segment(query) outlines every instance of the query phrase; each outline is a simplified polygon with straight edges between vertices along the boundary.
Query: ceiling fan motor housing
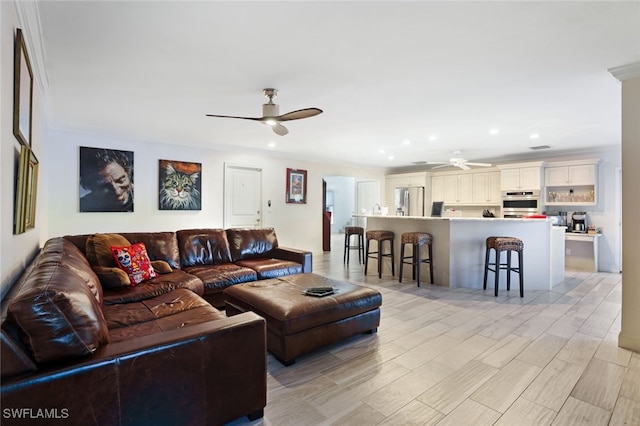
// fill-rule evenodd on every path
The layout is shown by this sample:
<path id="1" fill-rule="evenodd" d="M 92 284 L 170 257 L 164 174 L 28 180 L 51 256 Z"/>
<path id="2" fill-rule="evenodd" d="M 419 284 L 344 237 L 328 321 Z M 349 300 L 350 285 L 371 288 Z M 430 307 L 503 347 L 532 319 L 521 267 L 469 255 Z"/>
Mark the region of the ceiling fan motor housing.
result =
<path id="1" fill-rule="evenodd" d="M 262 105 L 263 113 L 263 117 L 275 117 L 279 116 L 279 106 L 276 104 L 271 103 L 267 103 Z"/>

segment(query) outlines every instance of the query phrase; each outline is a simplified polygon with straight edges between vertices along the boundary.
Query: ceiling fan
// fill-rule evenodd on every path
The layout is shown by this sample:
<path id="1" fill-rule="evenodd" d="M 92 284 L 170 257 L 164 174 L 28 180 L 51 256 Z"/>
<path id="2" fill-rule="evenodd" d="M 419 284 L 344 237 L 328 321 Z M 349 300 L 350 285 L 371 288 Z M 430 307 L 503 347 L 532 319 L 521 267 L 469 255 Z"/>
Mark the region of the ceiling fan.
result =
<path id="1" fill-rule="evenodd" d="M 275 133 L 281 136 L 288 134 L 288 129 L 280 123 L 283 122 L 313 117 L 323 112 L 320 108 L 307 108 L 294 111 L 279 115 L 279 106 L 272 102 L 277 95 L 277 89 L 267 88 L 263 90 L 264 95 L 268 98 L 268 102 L 262 105 L 263 111 L 262 117 L 247 117 L 220 115 L 206 114 L 206 116 L 212 117 L 246 119 L 247 120 L 259 121 L 271 127 Z"/>
<path id="2" fill-rule="evenodd" d="M 435 169 L 445 167 L 454 166 L 464 170 L 468 170 L 472 169 L 468 166 L 487 167 L 491 167 L 492 165 L 488 163 L 482 163 L 470 162 L 463 158 L 452 158 L 447 162 L 427 162 L 427 164 L 438 164 L 438 166 L 432 168 Z M 454 154 L 461 154 L 457 150 Z"/>

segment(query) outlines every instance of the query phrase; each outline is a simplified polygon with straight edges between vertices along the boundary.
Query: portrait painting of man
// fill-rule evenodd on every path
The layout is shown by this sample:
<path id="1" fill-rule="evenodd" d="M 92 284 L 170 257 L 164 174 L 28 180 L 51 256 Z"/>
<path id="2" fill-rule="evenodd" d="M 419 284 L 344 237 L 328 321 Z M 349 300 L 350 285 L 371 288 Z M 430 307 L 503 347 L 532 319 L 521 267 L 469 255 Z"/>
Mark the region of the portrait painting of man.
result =
<path id="1" fill-rule="evenodd" d="M 80 212 L 133 212 L 134 207 L 133 176 L 133 152 L 98 148 L 80 147 Z"/>

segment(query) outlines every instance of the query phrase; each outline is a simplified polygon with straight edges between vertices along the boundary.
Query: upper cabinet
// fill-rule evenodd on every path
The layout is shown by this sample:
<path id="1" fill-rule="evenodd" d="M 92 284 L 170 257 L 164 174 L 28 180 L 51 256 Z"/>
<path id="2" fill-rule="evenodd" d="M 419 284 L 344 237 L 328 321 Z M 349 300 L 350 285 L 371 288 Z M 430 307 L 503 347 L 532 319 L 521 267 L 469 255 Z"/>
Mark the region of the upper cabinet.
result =
<path id="1" fill-rule="evenodd" d="M 597 204 L 597 194 L 598 190 L 597 179 L 598 166 L 599 160 L 595 159 L 585 160 L 551 163 L 545 168 L 545 204 L 549 206 L 587 206 Z"/>
<path id="2" fill-rule="evenodd" d="M 473 181 L 472 185 L 473 191 L 473 198 L 472 200 L 474 204 L 486 204 L 484 205 L 500 204 L 501 200 L 501 176 L 500 172 L 489 172 L 487 173 L 479 173 L 473 174 Z"/>
<path id="3" fill-rule="evenodd" d="M 596 168 L 595 164 L 564 166 L 552 166 L 551 165 L 545 169 L 545 186 L 552 186 L 579 185 L 595 185 Z"/>
<path id="4" fill-rule="evenodd" d="M 505 191 L 514 190 L 540 190 L 542 187 L 542 162 L 536 162 L 532 163 L 523 163 L 497 166 L 501 171 L 501 190 Z"/>
<path id="5" fill-rule="evenodd" d="M 406 187 L 426 187 L 426 179 L 427 175 L 424 171 L 419 173 L 412 173 L 389 175 L 385 176 L 385 203 L 389 208 L 394 207 L 395 201 L 394 199 L 395 195 L 395 188 Z"/>
<path id="6" fill-rule="evenodd" d="M 484 172 L 486 171 L 479 172 L 475 171 L 456 173 L 447 172 L 440 174 L 434 174 L 431 180 L 431 197 L 432 201 L 445 201 L 445 206 L 466 205 L 476 205 L 487 206 L 500 204 L 500 173 L 496 171 Z"/>

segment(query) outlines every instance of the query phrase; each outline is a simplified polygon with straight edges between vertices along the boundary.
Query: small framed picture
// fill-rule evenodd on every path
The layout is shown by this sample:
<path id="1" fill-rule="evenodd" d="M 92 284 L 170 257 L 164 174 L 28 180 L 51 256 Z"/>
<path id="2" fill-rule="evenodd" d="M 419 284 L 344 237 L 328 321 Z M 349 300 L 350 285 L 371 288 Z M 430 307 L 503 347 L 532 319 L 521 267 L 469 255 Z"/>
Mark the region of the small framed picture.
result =
<path id="1" fill-rule="evenodd" d="M 286 203 L 306 204 L 307 184 L 307 171 L 298 169 L 287 168 L 286 200 Z"/>
<path id="2" fill-rule="evenodd" d="M 38 176 L 38 169 L 39 163 L 34 153 L 25 145 L 21 145 L 21 150 L 18 168 L 18 173 L 15 212 L 15 224 L 14 233 L 19 234 L 23 233 L 27 230 L 35 227 L 36 203 Z"/>

